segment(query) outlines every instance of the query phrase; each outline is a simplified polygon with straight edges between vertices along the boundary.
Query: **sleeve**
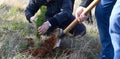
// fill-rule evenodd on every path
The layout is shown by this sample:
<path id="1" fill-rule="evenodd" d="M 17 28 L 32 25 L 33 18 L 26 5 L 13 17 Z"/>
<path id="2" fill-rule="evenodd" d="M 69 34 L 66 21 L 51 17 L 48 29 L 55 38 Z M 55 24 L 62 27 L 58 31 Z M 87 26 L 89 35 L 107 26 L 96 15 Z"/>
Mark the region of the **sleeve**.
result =
<path id="1" fill-rule="evenodd" d="M 80 6 L 86 7 L 94 0 L 81 0 Z"/>
<path id="2" fill-rule="evenodd" d="M 55 15 L 49 20 L 50 24 L 54 27 L 61 25 L 62 25 L 62 23 L 66 21 L 67 19 L 68 21 L 68 19 L 72 14 L 72 4 L 71 0 L 63 0 L 62 8 L 61 8 L 60 12 Z"/>
<path id="3" fill-rule="evenodd" d="M 30 1 L 25 11 L 25 15 L 28 21 L 31 23 L 30 19 L 33 15 L 34 17 L 34 15 L 44 3 L 44 1 L 38 0 L 30 0 Z"/>

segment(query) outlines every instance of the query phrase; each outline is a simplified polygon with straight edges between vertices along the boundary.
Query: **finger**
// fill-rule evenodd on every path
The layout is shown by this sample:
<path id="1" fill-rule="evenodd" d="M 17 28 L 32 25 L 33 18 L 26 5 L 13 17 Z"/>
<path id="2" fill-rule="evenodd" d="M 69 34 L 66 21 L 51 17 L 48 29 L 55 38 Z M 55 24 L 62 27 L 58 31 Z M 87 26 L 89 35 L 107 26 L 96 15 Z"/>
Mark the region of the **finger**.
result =
<path id="1" fill-rule="evenodd" d="M 39 31 L 38 30 L 39 34 L 43 34 L 41 33 L 43 32 Z"/>
<path id="2" fill-rule="evenodd" d="M 76 18 L 80 17 L 80 13 L 77 13 L 77 17 Z"/>
<path id="3" fill-rule="evenodd" d="M 42 26 L 38 27 L 38 31 L 43 27 L 40 27 Z"/>
<path id="4" fill-rule="evenodd" d="M 76 13 L 76 18 L 80 17 L 80 16 L 83 11 L 83 9 L 81 8 L 79 8 Z"/>
<path id="5" fill-rule="evenodd" d="M 41 30 L 38 32 L 41 34 L 44 32 Z"/>
<path id="6" fill-rule="evenodd" d="M 76 14 L 76 18 L 80 17 L 81 13 L 81 11 L 78 11 Z"/>
<path id="7" fill-rule="evenodd" d="M 42 34 L 46 33 L 47 29 L 48 28 L 44 28 L 44 31 L 43 29 Z"/>
<path id="8" fill-rule="evenodd" d="M 39 34 L 42 35 L 44 33 L 41 31 L 39 31 Z"/>
<path id="9" fill-rule="evenodd" d="M 77 19 L 80 24 L 81 22 L 81 18 L 79 16 Z"/>
<path id="10" fill-rule="evenodd" d="M 80 21 L 80 17 L 81 13 L 77 13 L 76 19 L 79 21 Z"/>
<path id="11" fill-rule="evenodd" d="M 81 22 L 82 22 L 86 19 L 85 18 L 82 14 L 80 17 Z"/>
<path id="12" fill-rule="evenodd" d="M 81 14 L 80 17 L 78 19 L 79 23 L 83 22 L 84 18 Z"/>
<path id="13" fill-rule="evenodd" d="M 38 32 L 41 33 L 43 28 L 41 25 L 38 29 Z"/>
<path id="14" fill-rule="evenodd" d="M 40 34 L 44 34 L 47 30 L 43 25 L 42 28 L 39 30 Z"/>
<path id="15" fill-rule="evenodd" d="M 45 26 L 43 25 L 39 27 L 38 30 L 40 34 L 43 34 L 45 29 Z"/>
<path id="16" fill-rule="evenodd" d="M 44 34 L 44 30 L 42 30 L 41 29 L 40 34 Z"/>

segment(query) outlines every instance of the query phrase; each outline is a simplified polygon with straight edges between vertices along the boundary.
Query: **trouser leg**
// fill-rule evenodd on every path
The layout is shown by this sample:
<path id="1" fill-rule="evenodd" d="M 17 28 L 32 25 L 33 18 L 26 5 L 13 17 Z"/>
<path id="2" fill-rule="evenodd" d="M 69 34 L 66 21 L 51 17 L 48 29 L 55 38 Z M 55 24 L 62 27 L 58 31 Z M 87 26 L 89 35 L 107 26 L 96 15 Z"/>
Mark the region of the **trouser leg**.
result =
<path id="1" fill-rule="evenodd" d="M 109 18 L 114 4 L 114 0 L 112 3 L 110 0 L 101 0 L 101 1 L 96 7 L 95 15 L 96 17 L 98 28 L 100 36 L 101 46 L 102 44 L 102 49 L 100 55 L 100 59 L 113 59 L 114 53 L 114 51 L 111 40 L 109 33 Z"/>
<path id="2" fill-rule="evenodd" d="M 117 1 L 115 5 L 111 14 L 110 21 L 110 26 L 109 30 L 112 42 L 114 49 L 114 59 L 120 59 L 120 10 L 119 12 L 120 8 L 120 0 L 117 0 Z"/>

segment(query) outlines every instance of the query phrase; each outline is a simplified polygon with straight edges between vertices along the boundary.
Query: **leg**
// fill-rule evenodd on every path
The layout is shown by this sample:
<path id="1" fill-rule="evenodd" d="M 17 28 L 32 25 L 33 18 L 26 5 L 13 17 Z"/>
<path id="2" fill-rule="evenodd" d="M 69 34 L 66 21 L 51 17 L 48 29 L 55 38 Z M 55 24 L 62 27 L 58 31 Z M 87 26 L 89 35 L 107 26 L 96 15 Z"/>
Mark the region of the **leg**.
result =
<path id="1" fill-rule="evenodd" d="M 120 59 L 120 11 L 117 10 L 120 10 L 120 0 L 117 0 L 117 1 L 113 9 L 110 19 L 110 26 L 109 31 L 111 36 L 112 42 L 114 49 L 114 59 Z"/>
<path id="2" fill-rule="evenodd" d="M 100 54 L 100 59 L 113 59 L 114 53 L 114 52 L 111 40 L 109 33 L 109 19 L 111 12 L 111 11 L 113 7 L 114 1 L 111 2 L 110 0 L 101 0 L 100 2 L 96 7 L 95 15 L 96 17 L 98 28 L 100 36 L 100 40 L 102 45 L 102 50 Z"/>

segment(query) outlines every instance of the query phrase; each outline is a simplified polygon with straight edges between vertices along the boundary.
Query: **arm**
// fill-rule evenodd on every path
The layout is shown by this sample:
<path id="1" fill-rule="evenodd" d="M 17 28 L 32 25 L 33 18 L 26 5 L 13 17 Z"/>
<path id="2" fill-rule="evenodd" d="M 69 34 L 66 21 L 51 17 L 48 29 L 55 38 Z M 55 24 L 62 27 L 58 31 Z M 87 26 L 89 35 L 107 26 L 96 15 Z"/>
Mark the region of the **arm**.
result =
<path id="1" fill-rule="evenodd" d="M 62 8 L 61 8 L 60 12 L 53 16 L 49 21 L 52 26 L 52 27 L 56 27 L 57 26 L 62 25 L 62 23 L 66 21 L 67 19 L 68 21 L 68 19 L 72 14 L 72 4 L 71 0 L 63 0 Z"/>
<path id="2" fill-rule="evenodd" d="M 34 15 L 44 3 L 44 1 L 38 0 L 30 0 L 29 4 L 26 9 L 25 12 L 26 17 L 29 22 L 31 23 L 30 19 L 33 15 L 34 17 Z"/>

